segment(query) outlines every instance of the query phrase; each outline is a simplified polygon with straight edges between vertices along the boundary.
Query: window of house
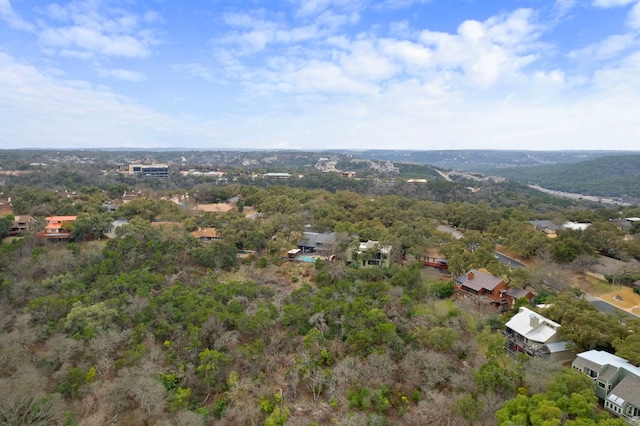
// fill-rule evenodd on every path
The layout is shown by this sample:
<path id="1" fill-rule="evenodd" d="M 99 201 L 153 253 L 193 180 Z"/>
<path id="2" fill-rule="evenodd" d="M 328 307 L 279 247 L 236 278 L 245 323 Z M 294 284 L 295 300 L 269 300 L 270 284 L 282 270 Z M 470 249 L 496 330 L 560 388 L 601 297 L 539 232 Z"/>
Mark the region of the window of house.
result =
<path id="1" fill-rule="evenodd" d="M 606 384 L 604 382 L 600 381 L 598 381 L 598 386 L 603 389 L 607 388 L 606 387 Z"/>

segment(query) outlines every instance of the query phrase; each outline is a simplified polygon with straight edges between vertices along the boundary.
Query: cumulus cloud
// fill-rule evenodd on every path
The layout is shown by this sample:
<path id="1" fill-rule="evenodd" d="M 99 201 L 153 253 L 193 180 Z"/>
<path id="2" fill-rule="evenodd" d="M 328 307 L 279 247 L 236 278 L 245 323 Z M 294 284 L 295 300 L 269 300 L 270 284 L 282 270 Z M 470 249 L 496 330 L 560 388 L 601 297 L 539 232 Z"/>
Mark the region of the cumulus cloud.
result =
<path id="1" fill-rule="evenodd" d="M 47 18 L 39 35 L 39 42 L 43 48 L 50 52 L 66 55 L 71 55 L 82 58 L 89 58 L 102 56 L 140 58 L 150 55 L 152 46 L 159 44 L 154 31 L 142 24 L 155 22 L 158 18 L 154 12 L 149 11 L 140 15 L 117 8 L 112 8 L 102 2 L 88 1 L 70 2 L 64 6 L 56 4 L 49 5 L 45 11 Z"/>
<path id="2" fill-rule="evenodd" d="M 39 45 L 47 54 L 46 65 L 65 71 L 55 74 L 0 53 L 0 106 L 7 124 L 0 129 L 0 141 L 20 141 L 21 146 L 121 146 L 256 147 L 304 148 L 308 146 L 365 148 L 387 146 L 416 149 L 507 147 L 522 149 L 602 148 L 602 141 L 616 140 L 617 147 L 635 148 L 640 130 L 640 57 L 634 29 L 640 29 L 640 3 L 621 0 L 588 1 L 589 13 L 608 13 L 601 8 L 628 6 L 627 33 L 605 35 L 599 40 L 568 53 L 552 43 L 554 29 L 568 13 L 575 20 L 587 9 L 573 0 L 559 0 L 540 10 L 516 9 L 483 19 L 461 19 L 457 27 L 433 29 L 411 15 L 398 13 L 398 23 L 379 25 L 376 18 L 385 9 L 406 7 L 421 0 L 289 0 L 290 8 L 250 10 L 242 7 L 229 9 L 243 12 L 217 14 L 210 34 L 188 39 L 194 48 L 162 62 L 171 49 L 162 50 L 154 25 L 164 25 L 163 17 L 152 11 L 135 10 L 131 2 L 92 1 L 75 0 L 37 9 L 41 19 L 34 20 Z M 141 57 L 155 60 L 175 71 L 175 87 L 162 88 L 148 102 L 164 95 L 163 114 L 144 104 L 144 84 L 135 88 L 140 100 L 118 95 L 105 86 L 115 80 L 139 82 L 147 77 L 131 64 Z M 67 57 L 83 59 L 102 79 L 95 83 L 73 79 L 74 69 Z M 0 0 L 2 19 L 14 13 L 8 0 Z M 190 115 L 172 106 L 173 101 L 189 105 Z"/>

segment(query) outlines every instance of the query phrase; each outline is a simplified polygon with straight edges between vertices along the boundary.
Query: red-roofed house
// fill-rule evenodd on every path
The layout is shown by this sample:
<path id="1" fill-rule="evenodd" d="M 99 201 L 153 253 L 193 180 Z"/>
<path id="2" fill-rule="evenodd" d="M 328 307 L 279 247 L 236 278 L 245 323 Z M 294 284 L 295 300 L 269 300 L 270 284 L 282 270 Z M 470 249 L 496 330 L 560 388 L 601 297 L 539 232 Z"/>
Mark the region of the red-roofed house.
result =
<path id="1" fill-rule="evenodd" d="M 502 279 L 485 272 L 475 269 L 471 269 L 465 274 L 455 278 L 454 283 L 456 291 L 460 294 L 474 297 L 485 300 L 499 307 L 505 308 L 509 308 L 510 302 L 504 295 L 509 289 Z"/>
<path id="2" fill-rule="evenodd" d="M 77 218 L 77 216 L 53 216 L 46 218 L 46 225 L 43 231 L 38 233 L 37 235 L 42 238 L 53 239 L 67 239 L 71 236 L 71 232 L 68 227 L 63 224 L 73 223 Z"/>

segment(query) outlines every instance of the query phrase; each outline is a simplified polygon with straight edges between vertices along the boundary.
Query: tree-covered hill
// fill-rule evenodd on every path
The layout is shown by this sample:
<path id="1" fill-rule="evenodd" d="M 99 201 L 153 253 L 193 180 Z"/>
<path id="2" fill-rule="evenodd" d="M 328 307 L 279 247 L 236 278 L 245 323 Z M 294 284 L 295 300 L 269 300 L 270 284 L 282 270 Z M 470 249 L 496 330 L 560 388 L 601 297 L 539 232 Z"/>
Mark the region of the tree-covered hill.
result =
<path id="1" fill-rule="evenodd" d="M 385 160 L 406 163 L 428 164 L 439 168 L 461 170 L 475 172 L 486 172 L 487 170 L 509 168 L 519 168 L 525 166 L 534 166 L 556 164 L 572 164 L 606 156 L 623 155 L 628 153 L 616 151 L 527 151 L 495 150 L 426 150 L 420 151 L 398 150 L 369 150 L 365 151 L 336 151 L 351 155 L 356 158 L 376 160 Z"/>
<path id="2" fill-rule="evenodd" d="M 640 155 L 610 156 L 590 160 L 574 164 L 560 164 L 531 167 L 520 167 L 516 169 L 496 169 L 489 172 L 490 173 L 525 183 L 537 184 L 543 187 L 561 191 L 600 196 L 619 197 L 634 199 L 640 199 Z"/>

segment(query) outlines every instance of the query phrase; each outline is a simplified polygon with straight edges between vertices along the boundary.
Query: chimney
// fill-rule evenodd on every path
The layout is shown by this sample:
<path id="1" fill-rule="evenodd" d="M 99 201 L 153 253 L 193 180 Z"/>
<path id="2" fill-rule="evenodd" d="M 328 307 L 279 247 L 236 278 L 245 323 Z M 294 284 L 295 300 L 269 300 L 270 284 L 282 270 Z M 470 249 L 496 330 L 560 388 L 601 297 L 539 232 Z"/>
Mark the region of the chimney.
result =
<path id="1" fill-rule="evenodd" d="M 468 280 L 470 281 L 474 279 L 474 275 L 473 271 L 469 271 L 468 274 Z"/>
<path id="2" fill-rule="evenodd" d="M 530 325 L 531 327 L 535 327 L 538 326 L 539 322 L 539 318 L 538 316 L 534 314 L 530 314 Z"/>

